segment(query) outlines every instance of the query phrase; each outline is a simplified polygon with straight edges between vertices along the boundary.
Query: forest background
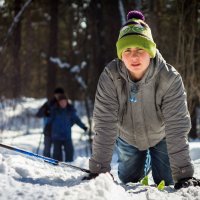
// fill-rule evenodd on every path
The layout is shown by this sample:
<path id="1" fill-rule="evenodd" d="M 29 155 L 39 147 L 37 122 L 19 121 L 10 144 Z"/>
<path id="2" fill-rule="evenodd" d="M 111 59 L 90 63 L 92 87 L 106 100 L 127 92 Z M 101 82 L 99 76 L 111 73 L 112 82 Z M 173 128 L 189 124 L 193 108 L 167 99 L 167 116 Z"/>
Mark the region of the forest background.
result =
<path id="1" fill-rule="evenodd" d="M 200 0 L 25 0 L 0 0 L 0 82 L 0 104 L 2 105 L 8 99 L 19 99 L 23 97 L 43 98 L 46 97 L 51 98 L 54 88 L 58 86 L 63 87 L 72 101 L 78 100 L 85 102 L 88 117 L 92 112 L 91 106 L 94 102 L 95 93 L 98 79 L 106 64 L 116 57 L 116 43 L 120 28 L 125 21 L 128 11 L 133 10 L 140 10 L 144 13 L 146 21 L 151 28 L 154 40 L 161 53 L 168 63 L 174 66 L 181 73 L 187 92 L 188 104 L 192 122 L 192 128 L 190 134 L 190 138 L 195 138 L 200 137 L 200 29 Z M 3 105 L 0 110 L 3 111 Z"/>

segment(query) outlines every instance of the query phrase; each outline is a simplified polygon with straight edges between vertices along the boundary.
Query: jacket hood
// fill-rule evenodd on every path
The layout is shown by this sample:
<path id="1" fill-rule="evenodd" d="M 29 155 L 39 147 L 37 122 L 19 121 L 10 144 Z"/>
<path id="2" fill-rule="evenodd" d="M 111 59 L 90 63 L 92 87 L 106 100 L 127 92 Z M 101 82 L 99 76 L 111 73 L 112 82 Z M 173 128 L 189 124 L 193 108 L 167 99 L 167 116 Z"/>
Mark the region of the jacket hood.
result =
<path id="1" fill-rule="evenodd" d="M 166 62 L 158 50 L 157 50 L 155 58 L 151 59 L 150 64 L 145 74 L 141 80 L 136 83 L 140 84 L 145 84 L 147 83 L 156 76 L 161 69 L 166 66 Z M 122 61 L 118 59 L 118 70 L 121 76 L 126 80 L 129 79 L 127 80 L 131 81 L 128 71 L 125 65 Z"/>

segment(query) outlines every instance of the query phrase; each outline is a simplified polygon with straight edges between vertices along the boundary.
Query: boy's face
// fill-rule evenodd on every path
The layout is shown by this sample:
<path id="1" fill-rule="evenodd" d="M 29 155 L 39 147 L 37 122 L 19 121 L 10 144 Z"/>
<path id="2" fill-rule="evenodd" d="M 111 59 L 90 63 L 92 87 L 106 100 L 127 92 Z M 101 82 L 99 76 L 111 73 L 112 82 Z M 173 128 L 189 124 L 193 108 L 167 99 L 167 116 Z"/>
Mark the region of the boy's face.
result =
<path id="1" fill-rule="evenodd" d="M 62 108 L 66 108 L 67 104 L 67 100 L 65 99 L 61 99 L 63 100 L 59 100 L 59 102 L 58 102 L 60 107 Z"/>
<path id="2" fill-rule="evenodd" d="M 126 67 L 129 71 L 131 75 L 134 80 L 141 80 L 147 70 L 148 67 L 150 63 L 150 55 L 144 49 L 136 48 L 128 48 L 122 52 L 122 60 L 124 63 Z"/>

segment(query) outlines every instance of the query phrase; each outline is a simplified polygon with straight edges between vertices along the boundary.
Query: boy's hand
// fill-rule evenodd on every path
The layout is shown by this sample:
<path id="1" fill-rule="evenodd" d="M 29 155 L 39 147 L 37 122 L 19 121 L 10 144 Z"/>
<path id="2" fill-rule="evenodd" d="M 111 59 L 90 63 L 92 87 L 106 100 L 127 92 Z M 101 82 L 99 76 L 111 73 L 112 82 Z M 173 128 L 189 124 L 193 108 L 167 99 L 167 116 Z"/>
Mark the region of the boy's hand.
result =
<path id="1" fill-rule="evenodd" d="M 85 127 L 82 129 L 86 132 L 88 129 L 89 128 Z"/>
<path id="2" fill-rule="evenodd" d="M 90 173 L 89 175 L 82 178 L 82 180 L 90 180 L 95 178 L 100 174 L 96 173 Z M 114 178 L 112 174 L 110 173 L 109 173 L 113 180 L 114 180 Z"/>
<path id="3" fill-rule="evenodd" d="M 81 179 L 84 180 L 90 180 L 95 178 L 100 174 L 94 173 L 89 173 L 89 175 L 87 176 L 85 176 Z"/>

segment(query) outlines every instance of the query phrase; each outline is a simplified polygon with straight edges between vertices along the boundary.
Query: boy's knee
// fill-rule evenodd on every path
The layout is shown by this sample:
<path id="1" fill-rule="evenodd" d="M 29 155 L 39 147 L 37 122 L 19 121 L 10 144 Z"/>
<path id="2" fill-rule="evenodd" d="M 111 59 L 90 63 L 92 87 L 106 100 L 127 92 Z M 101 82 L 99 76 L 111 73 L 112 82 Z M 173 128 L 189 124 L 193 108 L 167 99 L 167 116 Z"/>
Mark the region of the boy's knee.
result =
<path id="1" fill-rule="evenodd" d="M 123 183 L 125 184 L 131 182 L 135 183 L 140 181 L 142 178 L 142 176 L 137 176 L 139 175 L 136 176 L 132 174 L 132 175 L 129 173 L 126 175 L 119 172 L 118 171 L 118 176 L 119 178 L 122 182 Z"/>

